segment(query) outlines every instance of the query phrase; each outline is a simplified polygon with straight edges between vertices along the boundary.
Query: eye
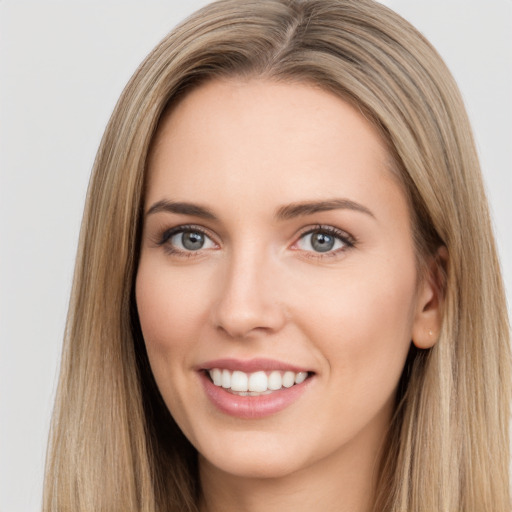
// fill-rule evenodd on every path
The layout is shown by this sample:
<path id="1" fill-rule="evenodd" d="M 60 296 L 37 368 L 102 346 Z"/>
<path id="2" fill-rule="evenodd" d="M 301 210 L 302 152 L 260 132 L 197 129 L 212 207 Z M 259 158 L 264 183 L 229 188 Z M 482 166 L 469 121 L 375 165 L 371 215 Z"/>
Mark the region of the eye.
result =
<path id="1" fill-rule="evenodd" d="M 207 234 L 197 227 L 192 227 L 180 226 L 166 231 L 163 235 L 158 245 L 164 245 L 167 251 L 174 253 L 187 253 L 216 248 L 216 244 Z"/>
<path id="2" fill-rule="evenodd" d="M 335 253 L 348 247 L 353 247 L 354 243 L 349 235 L 333 227 L 327 226 L 321 226 L 323 227 L 318 227 L 303 234 L 295 245 L 297 249 L 308 252 L 323 253 Z"/>

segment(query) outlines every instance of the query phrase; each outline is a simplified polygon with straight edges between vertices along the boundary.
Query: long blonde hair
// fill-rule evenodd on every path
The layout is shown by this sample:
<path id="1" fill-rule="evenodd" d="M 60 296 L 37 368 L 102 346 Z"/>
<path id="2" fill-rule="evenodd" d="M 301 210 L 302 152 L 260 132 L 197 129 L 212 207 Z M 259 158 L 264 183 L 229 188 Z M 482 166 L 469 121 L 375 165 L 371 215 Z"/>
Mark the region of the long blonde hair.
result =
<path id="1" fill-rule="evenodd" d="M 444 318 L 439 340 L 431 350 L 411 350 L 400 386 L 396 412 L 381 463 L 374 510 L 390 512 L 510 512 L 509 479 L 509 437 L 510 369 L 509 330 L 504 293 L 472 132 L 457 87 L 437 52 L 413 27 L 390 10 L 370 0 L 221 0 L 197 12 L 166 37 L 143 62 L 123 92 L 106 130 L 94 166 L 83 221 L 64 346 L 61 372 L 47 458 L 44 511 L 116 511 L 131 512 L 196 511 L 199 490 L 195 451 L 181 433 L 163 403 L 151 375 L 140 330 L 133 291 L 139 251 L 146 157 L 163 112 L 192 88 L 215 77 L 238 76 L 313 83 L 351 102 L 378 128 L 389 147 L 411 205 L 419 258 L 434 254 L 441 244 L 448 250 L 444 273 Z"/>

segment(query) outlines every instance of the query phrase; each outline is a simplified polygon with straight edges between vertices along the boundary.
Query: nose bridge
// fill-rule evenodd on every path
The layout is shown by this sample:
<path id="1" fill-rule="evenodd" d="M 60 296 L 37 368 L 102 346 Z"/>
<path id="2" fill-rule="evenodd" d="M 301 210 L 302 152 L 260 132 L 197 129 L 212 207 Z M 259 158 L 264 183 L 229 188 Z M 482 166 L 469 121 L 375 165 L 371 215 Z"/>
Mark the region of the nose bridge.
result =
<path id="1" fill-rule="evenodd" d="M 280 328 L 284 320 L 284 315 L 278 297 L 276 286 L 277 271 L 275 259 L 269 251 L 255 241 L 244 244 L 232 251 L 226 262 L 226 268 L 218 299 L 213 311 L 216 327 L 224 331 L 233 337 L 244 337 L 251 333 L 258 332 L 274 332 Z"/>

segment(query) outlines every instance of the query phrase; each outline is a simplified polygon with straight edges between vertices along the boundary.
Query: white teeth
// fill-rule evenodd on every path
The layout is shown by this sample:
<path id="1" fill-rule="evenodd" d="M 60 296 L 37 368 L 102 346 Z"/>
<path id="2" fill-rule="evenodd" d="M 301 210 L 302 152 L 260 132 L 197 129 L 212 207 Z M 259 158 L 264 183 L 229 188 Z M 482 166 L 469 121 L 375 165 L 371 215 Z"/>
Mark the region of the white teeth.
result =
<path id="1" fill-rule="evenodd" d="M 274 371 L 269 375 L 268 382 L 268 389 L 273 390 L 277 390 L 281 389 L 282 385 L 282 376 L 280 372 L 278 371 Z"/>
<path id="2" fill-rule="evenodd" d="M 250 374 L 240 371 L 232 371 L 225 369 L 214 368 L 209 370 L 209 374 L 214 384 L 242 395 L 263 393 L 267 393 L 285 388 L 290 388 L 295 384 L 299 384 L 305 381 L 308 376 L 308 372 L 300 372 L 296 373 L 292 371 L 273 371 L 268 374 L 264 371 L 258 371 Z"/>
<path id="3" fill-rule="evenodd" d="M 231 376 L 231 390 L 236 391 L 245 392 L 243 391 L 248 391 L 248 377 L 246 373 L 239 371 L 234 371 Z"/>
<path id="4" fill-rule="evenodd" d="M 307 372 L 300 372 L 296 374 L 295 379 L 295 384 L 299 384 L 303 382 L 307 377 Z"/>
<path id="5" fill-rule="evenodd" d="M 287 388 L 289 388 L 294 385 L 295 381 L 295 373 L 290 371 L 288 371 L 284 373 L 283 378 L 283 386 Z"/>
<path id="6" fill-rule="evenodd" d="M 213 381 L 216 386 L 221 386 L 222 384 L 222 372 L 220 369 L 216 368 L 211 371 L 210 374 Z"/>
<path id="7" fill-rule="evenodd" d="M 250 375 L 248 382 L 248 390 L 255 392 L 265 392 L 268 388 L 268 379 L 266 374 L 263 370 Z"/>
<path id="8" fill-rule="evenodd" d="M 223 388 L 229 389 L 231 386 L 231 374 L 229 370 L 223 369 L 225 370 L 222 370 L 221 384 Z"/>

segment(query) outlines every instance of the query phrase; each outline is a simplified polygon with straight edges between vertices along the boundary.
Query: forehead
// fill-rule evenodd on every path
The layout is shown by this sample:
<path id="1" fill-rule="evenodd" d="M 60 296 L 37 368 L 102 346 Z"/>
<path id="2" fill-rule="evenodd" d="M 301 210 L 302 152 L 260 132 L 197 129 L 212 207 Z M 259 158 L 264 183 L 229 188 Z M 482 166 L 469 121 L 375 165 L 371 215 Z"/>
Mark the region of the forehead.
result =
<path id="1" fill-rule="evenodd" d="M 282 203 L 350 194 L 352 199 L 362 201 L 372 190 L 376 196 L 386 188 L 393 189 L 393 195 L 403 196 L 391 169 L 392 159 L 385 143 L 377 129 L 354 107 L 333 94 L 311 85 L 302 83 L 279 83 L 254 79 L 249 81 L 225 80 L 211 81 L 193 90 L 171 109 L 161 122 L 149 158 L 149 172 L 146 202 L 162 199 L 165 194 L 208 203 L 212 201 L 230 201 L 229 192 L 236 191 L 238 199 L 243 198 L 244 204 L 252 204 L 255 199 L 271 199 Z"/>

